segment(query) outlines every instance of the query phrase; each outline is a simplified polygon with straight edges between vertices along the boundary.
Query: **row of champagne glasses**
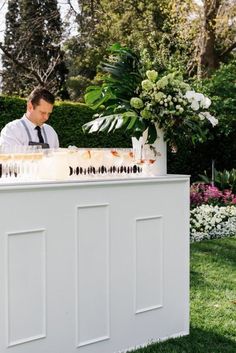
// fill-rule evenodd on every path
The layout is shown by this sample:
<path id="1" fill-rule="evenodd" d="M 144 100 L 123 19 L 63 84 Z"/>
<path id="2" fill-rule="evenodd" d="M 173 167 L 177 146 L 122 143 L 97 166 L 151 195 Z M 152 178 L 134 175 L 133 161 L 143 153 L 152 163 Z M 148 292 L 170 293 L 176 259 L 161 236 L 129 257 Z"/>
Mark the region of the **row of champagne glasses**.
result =
<path id="1" fill-rule="evenodd" d="M 37 172 L 39 167 L 38 162 L 43 158 L 43 154 L 41 146 L 0 146 L 0 177 L 2 181 L 6 179 L 9 181 L 16 179 L 14 178 L 20 179 L 18 178 L 25 179 L 33 179 L 37 178 Z"/>
<path id="2" fill-rule="evenodd" d="M 136 156 L 132 149 L 126 148 L 78 148 L 74 147 L 70 148 L 48 149 L 44 150 L 39 146 L 17 146 L 13 147 L 0 147 L 0 176 L 1 180 L 25 179 L 30 180 L 39 179 L 60 180 L 109 177 L 129 177 L 141 175 L 152 175 L 151 165 L 156 161 L 154 154 L 150 155 L 146 153 L 146 157 L 143 154 L 141 158 Z"/>
<path id="3" fill-rule="evenodd" d="M 69 150 L 69 155 L 68 159 L 70 176 L 105 177 L 112 177 L 116 176 L 120 177 L 127 176 L 129 177 L 146 174 L 152 174 L 151 165 L 155 162 L 156 158 L 154 154 L 150 155 L 145 154 L 149 158 L 135 158 L 135 155 L 132 149 L 125 148 L 111 149 L 95 149 L 79 149 Z"/>

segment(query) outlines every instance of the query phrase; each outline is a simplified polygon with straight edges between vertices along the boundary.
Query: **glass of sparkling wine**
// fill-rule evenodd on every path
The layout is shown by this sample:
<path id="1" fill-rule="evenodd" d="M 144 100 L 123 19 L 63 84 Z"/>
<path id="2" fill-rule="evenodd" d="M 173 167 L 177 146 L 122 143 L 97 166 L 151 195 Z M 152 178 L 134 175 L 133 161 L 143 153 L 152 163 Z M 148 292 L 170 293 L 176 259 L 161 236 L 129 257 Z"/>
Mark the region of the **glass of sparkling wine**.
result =
<path id="1" fill-rule="evenodd" d="M 1 146 L 0 149 L 0 176 L 1 180 L 3 180 L 10 177 L 10 170 L 11 160 L 11 156 L 9 148 L 7 148 L 3 146 Z"/>

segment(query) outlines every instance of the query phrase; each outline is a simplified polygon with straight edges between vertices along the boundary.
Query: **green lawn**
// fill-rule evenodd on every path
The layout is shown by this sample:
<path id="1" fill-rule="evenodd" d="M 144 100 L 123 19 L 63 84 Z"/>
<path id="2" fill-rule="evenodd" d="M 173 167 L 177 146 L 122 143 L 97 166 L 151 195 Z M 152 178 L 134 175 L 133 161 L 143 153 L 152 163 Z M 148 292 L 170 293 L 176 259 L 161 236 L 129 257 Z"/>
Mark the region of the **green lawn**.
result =
<path id="1" fill-rule="evenodd" d="M 236 237 L 199 242 L 191 245 L 191 320 L 190 335 L 185 337 L 170 340 L 156 344 L 151 345 L 145 348 L 136 350 L 135 353 L 232 353 L 236 353 Z"/>

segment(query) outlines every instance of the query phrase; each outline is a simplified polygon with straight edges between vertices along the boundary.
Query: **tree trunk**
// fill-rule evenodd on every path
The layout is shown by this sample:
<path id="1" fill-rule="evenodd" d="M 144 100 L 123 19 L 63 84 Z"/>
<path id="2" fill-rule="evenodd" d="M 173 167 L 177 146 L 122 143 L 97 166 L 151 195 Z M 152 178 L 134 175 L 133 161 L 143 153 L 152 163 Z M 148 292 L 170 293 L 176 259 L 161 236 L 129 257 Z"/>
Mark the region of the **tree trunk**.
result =
<path id="1" fill-rule="evenodd" d="M 213 71 L 219 67 L 219 57 L 216 51 L 216 39 L 215 28 L 216 18 L 219 8 L 221 4 L 221 0 L 204 0 L 204 20 L 203 33 L 202 44 L 201 46 L 199 76 L 209 76 Z"/>

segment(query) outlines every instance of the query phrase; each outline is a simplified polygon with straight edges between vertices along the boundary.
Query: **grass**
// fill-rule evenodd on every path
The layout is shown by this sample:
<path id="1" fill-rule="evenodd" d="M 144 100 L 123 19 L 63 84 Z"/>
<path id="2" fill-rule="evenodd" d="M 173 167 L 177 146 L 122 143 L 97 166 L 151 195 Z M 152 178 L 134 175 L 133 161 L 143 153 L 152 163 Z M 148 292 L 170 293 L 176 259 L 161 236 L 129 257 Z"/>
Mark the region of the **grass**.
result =
<path id="1" fill-rule="evenodd" d="M 191 316 L 190 335 L 175 339 L 171 339 L 161 343 L 153 344 L 144 348 L 132 351 L 136 353 L 236 353 L 236 237 L 205 241 L 191 244 L 191 312 Z"/>

